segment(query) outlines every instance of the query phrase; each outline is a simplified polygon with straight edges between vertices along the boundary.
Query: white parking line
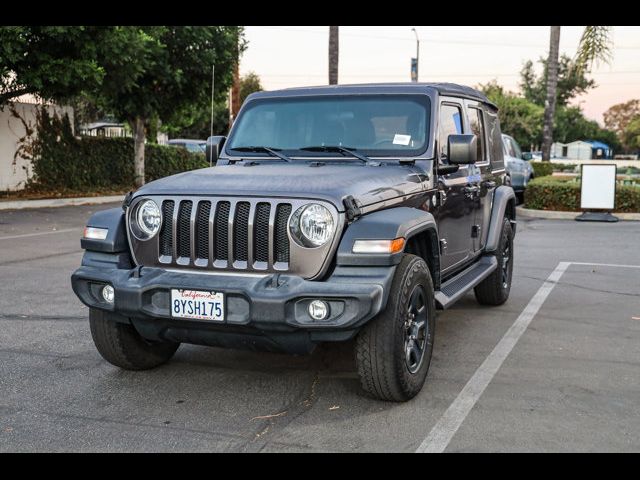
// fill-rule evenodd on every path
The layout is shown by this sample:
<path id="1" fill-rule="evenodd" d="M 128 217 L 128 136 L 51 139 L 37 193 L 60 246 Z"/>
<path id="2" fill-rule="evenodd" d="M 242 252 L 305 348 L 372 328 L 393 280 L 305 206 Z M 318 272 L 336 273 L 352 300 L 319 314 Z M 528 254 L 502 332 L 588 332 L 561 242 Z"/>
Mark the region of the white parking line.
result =
<path id="1" fill-rule="evenodd" d="M 444 451 L 461 425 L 518 341 L 553 289 L 572 262 L 560 262 L 543 284 L 513 324 L 477 370 L 456 398 L 417 449 L 415 453 L 439 453 Z"/>
<path id="2" fill-rule="evenodd" d="M 78 232 L 81 230 L 78 228 L 71 228 L 69 229 L 55 230 L 43 232 L 24 234 L 10 236 L 0 237 L 0 240 L 5 240 L 22 238 L 53 234 L 70 232 L 74 231 Z"/>

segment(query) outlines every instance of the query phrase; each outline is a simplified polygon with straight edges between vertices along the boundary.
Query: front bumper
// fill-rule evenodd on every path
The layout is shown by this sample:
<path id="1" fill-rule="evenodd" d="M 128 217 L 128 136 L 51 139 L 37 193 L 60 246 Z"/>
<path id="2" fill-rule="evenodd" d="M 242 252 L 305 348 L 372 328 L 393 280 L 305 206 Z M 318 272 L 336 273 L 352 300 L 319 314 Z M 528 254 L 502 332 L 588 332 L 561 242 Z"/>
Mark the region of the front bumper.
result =
<path id="1" fill-rule="evenodd" d="M 278 274 L 264 276 L 190 273 L 147 267 L 129 268 L 105 268 L 90 262 L 86 263 L 72 274 L 72 287 L 79 299 L 87 306 L 113 312 L 142 327 L 147 338 L 169 338 L 169 332 L 183 331 L 185 338 L 170 338 L 178 341 L 211 344 L 208 340 L 193 340 L 185 331 L 207 331 L 273 334 L 309 332 L 311 341 L 343 340 L 353 335 L 360 326 L 372 318 L 384 308 L 395 267 L 337 267 L 326 281 L 309 281 L 297 276 Z M 175 319 L 170 316 L 170 292 L 173 288 L 222 292 L 225 296 L 225 319 L 222 323 L 208 320 Z M 308 302 L 320 298 L 330 303 L 331 311 L 329 318 L 323 321 L 314 321 L 307 313 Z M 102 299 L 100 288 L 109 283 L 114 289 L 114 304 L 108 304 Z"/>

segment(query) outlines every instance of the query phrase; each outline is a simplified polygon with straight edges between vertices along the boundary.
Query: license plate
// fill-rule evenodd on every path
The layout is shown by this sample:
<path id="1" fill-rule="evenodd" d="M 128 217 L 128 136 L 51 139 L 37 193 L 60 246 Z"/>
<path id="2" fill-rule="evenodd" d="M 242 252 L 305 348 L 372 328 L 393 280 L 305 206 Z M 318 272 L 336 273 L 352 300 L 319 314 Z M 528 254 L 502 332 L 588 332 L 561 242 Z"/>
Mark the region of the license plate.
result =
<path id="1" fill-rule="evenodd" d="M 197 319 L 201 320 L 224 321 L 224 294 L 220 292 L 179 289 L 171 289 L 171 317 L 178 318 Z"/>

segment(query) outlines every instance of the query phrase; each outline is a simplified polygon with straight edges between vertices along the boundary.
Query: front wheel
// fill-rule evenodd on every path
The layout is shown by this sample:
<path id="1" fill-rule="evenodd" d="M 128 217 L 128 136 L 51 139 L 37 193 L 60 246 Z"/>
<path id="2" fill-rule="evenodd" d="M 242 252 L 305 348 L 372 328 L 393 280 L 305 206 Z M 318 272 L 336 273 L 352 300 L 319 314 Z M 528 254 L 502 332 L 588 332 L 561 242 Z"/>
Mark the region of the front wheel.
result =
<path id="1" fill-rule="evenodd" d="M 91 308 L 89 317 L 91 334 L 96 348 L 105 360 L 118 367 L 128 370 L 144 370 L 156 367 L 166 362 L 172 357 L 179 346 L 179 343 L 163 342 L 150 342 L 141 337 L 132 325 L 117 321 L 115 314 Z"/>
<path id="2" fill-rule="evenodd" d="M 435 324 L 435 303 L 432 279 L 426 263 L 415 255 L 405 254 L 396 270 L 385 310 L 367 324 L 359 334 L 356 343 L 356 360 L 358 372 L 363 389 L 376 398 L 389 401 L 407 401 L 419 393 L 425 382 L 432 355 Z"/>

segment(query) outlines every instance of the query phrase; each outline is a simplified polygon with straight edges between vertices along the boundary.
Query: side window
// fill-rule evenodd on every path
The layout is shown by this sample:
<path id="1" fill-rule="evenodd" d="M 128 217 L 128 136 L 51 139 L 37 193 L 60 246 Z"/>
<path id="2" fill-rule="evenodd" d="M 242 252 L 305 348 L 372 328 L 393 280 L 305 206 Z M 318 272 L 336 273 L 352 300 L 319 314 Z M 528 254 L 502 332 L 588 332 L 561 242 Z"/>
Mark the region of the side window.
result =
<path id="1" fill-rule="evenodd" d="M 442 103 L 440 110 L 440 115 L 438 141 L 438 146 L 440 159 L 443 160 L 447 158 L 448 136 L 454 134 L 463 134 L 462 123 L 462 110 L 460 105 L 450 104 L 446 104 Z"/>
<path id="2" fill-rule="evenodd" d="M 469 109 L 469 119 L 471 132 L 477 136 L 477 162 L 481 163 L 487 160 L 485 153 L 485 136 L 484 132 L 485 130 L 482 112 L 479 108 L 471 107 Z"/>
<path id="3" fill-rule="evenodd" d="M 513 155 L 515 158 L 522 159 L 522 152 L 520 147 L 518 143 L 513 139 L 511 139 L 511 142 L 513 147 L 514 153 Z"/>
<path id="4" fill-rule="evenodd" d="M 505 145 L 506 149 L 505 153 L 509 156 L 511 157 L 515 157 L 515 152 L 513 144 L 510 138 L 506 137 L 504 140 Z"/>

